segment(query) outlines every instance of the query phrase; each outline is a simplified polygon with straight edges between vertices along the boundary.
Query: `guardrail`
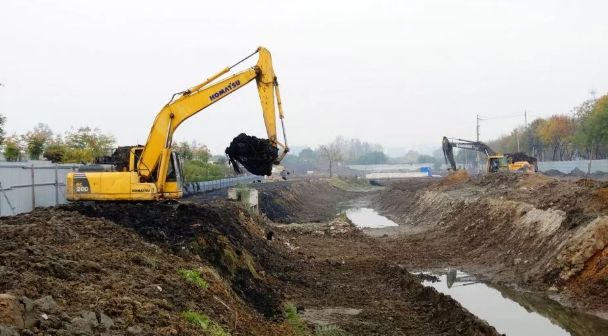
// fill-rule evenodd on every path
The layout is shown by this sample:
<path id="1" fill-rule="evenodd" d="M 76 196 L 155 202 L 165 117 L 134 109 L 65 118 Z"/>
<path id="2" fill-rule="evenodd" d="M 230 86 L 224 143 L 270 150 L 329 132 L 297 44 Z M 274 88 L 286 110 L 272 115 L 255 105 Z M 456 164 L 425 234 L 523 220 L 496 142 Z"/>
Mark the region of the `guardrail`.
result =
<path id="1" fill-rule="evenodd" d="M 263 178 L 258 176 L 252 175 L 248 175 L 244 176 L 240 176 L 210 181 L 201 182 L 185 183 L 183 187 L 184 193 L 185 195 L 189 195 L 204 192 L 225 188 L 234 186 L 240 184 L 248 184 L 262 179 Z"/>

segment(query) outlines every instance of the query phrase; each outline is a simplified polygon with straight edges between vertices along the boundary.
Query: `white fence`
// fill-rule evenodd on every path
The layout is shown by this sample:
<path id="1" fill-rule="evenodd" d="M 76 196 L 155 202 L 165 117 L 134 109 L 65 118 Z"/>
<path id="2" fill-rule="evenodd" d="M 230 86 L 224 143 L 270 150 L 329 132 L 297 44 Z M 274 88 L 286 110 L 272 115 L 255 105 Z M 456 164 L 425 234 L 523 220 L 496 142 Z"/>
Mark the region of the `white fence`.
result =
<path id="1" fill-rule="evenodd" d="M 67 164 L 55 164 L 45 161 L 32 161 L 28 162 L 0 162 L 0 216 L 6 216 L 31 211 L 36 207 L 54 206 L 55 205 L 65 203 L 65 183 L 67 173 L 76 169 L 79 165 Z"/>
<path id="2" fill-rule="evenodd" d="M 541 172 L 545 172 L 551 170 L 556 170 L 567 174 L 578 168 L 580 170 L 587 173 L 589 161 L 587 160 L 580 160 L 578 161 L 552 161 L 538 162 L 538 167 Z M 591 173 L 598 172 L 608 172 L 608 160 L 593 160 L 591 167 Z"/>

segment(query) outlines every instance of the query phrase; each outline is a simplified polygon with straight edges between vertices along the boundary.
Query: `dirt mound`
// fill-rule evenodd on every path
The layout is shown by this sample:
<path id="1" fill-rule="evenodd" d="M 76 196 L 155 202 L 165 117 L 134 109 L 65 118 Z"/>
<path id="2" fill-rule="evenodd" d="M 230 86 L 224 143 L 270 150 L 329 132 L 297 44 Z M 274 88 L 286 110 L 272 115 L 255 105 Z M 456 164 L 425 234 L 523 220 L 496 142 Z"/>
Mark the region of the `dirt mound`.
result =
<path id="1" fill-rule="evenodd" d="M 443 187 L 448 187 L 458 185 L 466 182 L 469 181 L 470 177 L 466 170 L 459 170 L 451 172 L 438 183 L 438 186 Z"/>
<path id="2" fill-rule="evenodd" d="M 558 170 L 554 169 L 551 169 L 544 172 L 542 173 L 545 175 L 555 177 L 559 177 L 568 175 Z"/>
<path id="3" fill-rule="evenodd" d="M 473 179 L 473 184 L 486 187 L 488 186 L 495 187 L 505 187 L 514 185 L 522 178 L 524 174 L 519 174 L 508 172 L 498 172 L 489 174 L 491 173 L 481 175 Z"/>
<path id="4" fill-rule="evenodd" d="M 579 177 L 583 177 L 587 176 L 586 172 L 583 171 L 578 168 L 574 168 L 569 174 L 567 174 L 568 176 Z"/>
<path id="5" fill-rule="evenodd" d="M 115 205 L 104 204 L 81 208 L 73 205 L 52 209 L 38 209 L 31 213 L 0 219 L 0 293 L 8 293 L 26 303 L 23 314 L 28 322 L 22 335 L 66 335 L 78 332 L 82 335 L 105 333 L 115 335 L 137 334 L 156 335 L 201 335 L 201 328 L 185 321 L 182 315 L 190 310 L 203 314 L 217 328 L 232 332 L 263 335 L 288 334 L 284 326 L 266 319 L 262 315 L 276 317 L 282 294 L 272 287 L 273 279 L 265 274 L 263 265 L 269 264 L 274 253 L 265 246 L 262 230 L 244 210 L 235 205 L 188 207 L 182 205 L 126 204 Z M 183 274 L 195 274 L 203 280 L 198 285 Z M 258 254 L 269 256 L 263 259 Z"/>
<path id="6" fill-rule="evenodd" d="M 519 177 L 516 187 L 520 188 L 531 188 L 533 189 L 542 187 L 554 181 L 551 177 L 540 174 L 535 173 L 533 174 L 524 174 Z"/>
<path id="7" fill-rule="evenodd" d="M 266 238 L 261 217 L 253 217 L 235 202 L 224 201 L 201 205 L 172 203 L 157 204 L 149 203 L 138 204 L 122 203 L 100 203 L 92 205 L 73 207 L 79 212 L 91 217 L 101 217 L 135 230 L 144 238 L 158 245 L 171 250 L 175 254 L 190 260 L 205 260 L 219 270 L 221 275 L 230 281 L 233 290 L 265 316 L 270 317 L 280 315 L 281 296 L 272 285 L 272 279 L 262 277 L 259 272 L 264 269 L 269 269 L 281 264 L 280 256 L 266 242 Z"/>

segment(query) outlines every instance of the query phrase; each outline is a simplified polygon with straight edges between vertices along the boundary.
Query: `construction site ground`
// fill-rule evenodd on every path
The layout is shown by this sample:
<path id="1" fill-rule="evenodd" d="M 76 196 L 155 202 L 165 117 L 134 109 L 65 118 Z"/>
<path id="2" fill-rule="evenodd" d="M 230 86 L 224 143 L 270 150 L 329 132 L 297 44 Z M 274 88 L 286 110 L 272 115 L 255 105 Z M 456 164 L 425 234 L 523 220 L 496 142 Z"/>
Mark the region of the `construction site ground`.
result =
<path id="1" fill-rule="evenodd" d="M 0 335 L 422 335 L 497 335 L 495 328 L 466 310 L 455 300 L 421 284 L 423 276 L 411 272 L 454 267 L 471 273 L 525 301 L 529 292 L 557 299 L 573 314 L 553 313 L 551 318 L 575 335 L 608 335 L 601 318 L 594 324 L 579 323 L 576 313 L 608 316 L 608 186 L 599 181 L 538 175 L 498 174 L 474 177 L 458 172 L 441 179 L 423 178 L 378 183 L 384 187 L 373 186 L 361 180 L 307 179 L 252 185 L 260 192 L 260 214 L 253 214 L 237 202 L 225 201 L 226 189 L 169 203 L 121 203 L 73 204 L 0 219 Z M 354 204 L 371 207 L 400 225 L 386 229 L 360 230 L 340 211 Z M 525 305 L 538 305 L 530 298 Z"/>

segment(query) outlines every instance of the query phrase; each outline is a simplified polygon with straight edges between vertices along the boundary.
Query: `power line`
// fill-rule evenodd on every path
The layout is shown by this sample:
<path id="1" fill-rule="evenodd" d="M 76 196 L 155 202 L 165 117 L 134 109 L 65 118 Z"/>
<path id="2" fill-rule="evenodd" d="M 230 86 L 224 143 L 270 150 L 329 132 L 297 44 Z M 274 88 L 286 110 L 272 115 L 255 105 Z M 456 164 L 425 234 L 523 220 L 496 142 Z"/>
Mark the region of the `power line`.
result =
<path id="1" fill-rule="evenodd" d="M 526 113 L 522 114 L 508 115 L 497 116 L 485 117 L 482 118 L 482 117 L 478 115 L 478 118 L 481 120 L 491 120 L 500 119 L 517 118 L 526 117 Z"/>

